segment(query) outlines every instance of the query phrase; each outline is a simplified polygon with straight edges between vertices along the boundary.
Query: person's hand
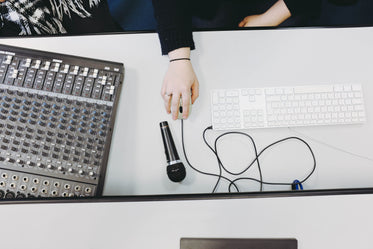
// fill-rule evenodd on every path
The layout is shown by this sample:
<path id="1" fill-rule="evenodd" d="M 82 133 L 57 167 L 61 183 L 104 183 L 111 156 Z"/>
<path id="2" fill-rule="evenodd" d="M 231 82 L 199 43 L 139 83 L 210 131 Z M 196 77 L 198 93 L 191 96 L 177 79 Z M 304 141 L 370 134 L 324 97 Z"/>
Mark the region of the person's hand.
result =
<path id="1" fill-rule="evenodd" d="M 175 121 L 178 117 L 180 98 L 182 99 L 183 115 L 183 119 L 187 118 L 189 114 L 189 109 L 190 101 L 192 101 L 192 105 L 198 97 L 199 93 L 199 83 L 192 66 L 191 62 L 188 60 L 178 60 L 170 62 L 170 63 L 164 79 L 161 91 L 162 98 L 163 98 L 166 111 L 170 114 L 172 110 L 172 117 Z M 182 48 L 177 51 L 170 52 L 169 55 L 170 59 L 183 58 L 189 58 L 190 50 L 189 48 Z"/>
<path id="2" fill-rule="evenodd" d="M 286 20 L 291 16 L 291 14 L 284 1 L 285 0 L 278 0 L 275 4 L 268 9 L 265 13 L 257 15 L 253 15 L 245 17 L 239 24 L 238 26 L 241 27 L 255 27 L 266 26 L 268 27 L 273 26 L 277 26 L 279 25 Z"/>
<path id="3" fill-rule="evenodd" d="M 0 0 L 0 3 L 7 1 L 5 0 Z"/>
<path id="4" fill-rule="evenodd" d="M 241 27 L 253 27 L 268 26 L 272 26 L 265 17 L 264 14 L 259 14 L 257 15 L 251 15 L 246 17 L 240 22 L 238 26 Z"/>

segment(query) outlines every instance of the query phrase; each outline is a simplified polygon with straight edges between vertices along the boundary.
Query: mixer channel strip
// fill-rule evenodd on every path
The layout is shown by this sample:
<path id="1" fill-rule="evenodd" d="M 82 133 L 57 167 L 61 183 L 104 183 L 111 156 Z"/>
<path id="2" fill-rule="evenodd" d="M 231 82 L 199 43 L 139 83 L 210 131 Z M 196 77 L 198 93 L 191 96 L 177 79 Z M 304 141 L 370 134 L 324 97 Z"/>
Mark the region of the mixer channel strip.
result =
<path id="1" fill-rule="evenodd" d="M 8 46 L 0 45 L 0 198 L 25 197 L 40 197 L 96 196 L 102 193 L 117 105 L 124 75 L 123 64 L 112 62 Z"/>

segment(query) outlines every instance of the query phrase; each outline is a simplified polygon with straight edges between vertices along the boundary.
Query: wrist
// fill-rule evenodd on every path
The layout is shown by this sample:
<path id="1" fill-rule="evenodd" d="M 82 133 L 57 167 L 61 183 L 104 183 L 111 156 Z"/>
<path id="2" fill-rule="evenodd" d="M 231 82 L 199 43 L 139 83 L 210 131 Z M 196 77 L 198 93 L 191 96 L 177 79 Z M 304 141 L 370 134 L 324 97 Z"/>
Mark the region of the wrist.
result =
<path id="1" fill-rule="evenodd" d="M 182 58 L 190 58 L 190 48 L 188 47 L 182 47 L 184 48 L 179 48 L 172 51 L 168 53 L 168 54 L 170 61 Z"/>
<path id="2" fill-rule="evenodd" d="M 181 57 L 181 58 L 170 59 L 169 62 L 182 61 L 190 61 L 190 58 L 185 57 Z"/>
<path id="3" fill-rule="evenodd" d="M 268 25 L 269 26 L 277 26 L 279 25 L 290 17 L 291 17 L 291 14 L 284 1 L 282 0 L 278 0 L 274 5 L 265 12 L 262 15 L 262 16 L 265 20 L 265 21 Z"/>

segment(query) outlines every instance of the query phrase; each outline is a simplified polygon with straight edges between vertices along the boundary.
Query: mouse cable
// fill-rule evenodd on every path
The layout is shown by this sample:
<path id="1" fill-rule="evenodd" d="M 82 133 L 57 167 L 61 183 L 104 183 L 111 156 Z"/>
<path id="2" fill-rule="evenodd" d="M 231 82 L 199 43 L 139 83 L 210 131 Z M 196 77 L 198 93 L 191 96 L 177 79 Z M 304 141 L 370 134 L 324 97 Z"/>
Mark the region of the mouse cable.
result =
<path id="1" fill-rule="evenodd" d="M 185 159 L 190 168 L 199 173 L 205 175 L 217 177 L 218 179 L 213 189 L 212 193 L 215 193 L 221 178 L 229 182 L 231 184 L 228 186 L 234 186 L 237 192 L 239 192 L 239 190 L 235 183 L 226 177 L 225 178 L 222 174 L 222 170 L 219 166 L 219 174 L 216 174 L 202 171 L 193 166 L 190 162 L 187 156 L 185 148 L 184 134 L 184 130 L 183 119 L 181 119 L 181 128 L 182 144 L 182 148 Z M 205 130 L 209 129 L 209 127 L 208 126 Z"/>
<path id="2" fill-rule="evenodd" d="M 221 179 L 227 180 L 229 183 L 228 191 L 231 192 L 232 185 L 239 193 L 239 188 L 235 183 L 242 180 L 246 180 L 255 181 L 261 184 L 260 191 L 262 191 L 262 184 L 271 185 L 291 185 L 294 183 L 273 182 L 269 182 L 263 181 L 260 165 L 259 158 L 263 153 L 271 147 L 280 143 L 290 140 L 297 140 L 305 144 L 311 155 L 313 160 L 313 166 L 311 171 L 304 179 L 299 181 L 300 185 L 301 184 L 308 180 L 316 170 L 316 159 L 313 151 L 309 144 L 304 140 L 298 137 L 287 137 L 274 142 L 270 144 L 264 148 L 258 153 L 256 147 L 254 139 L 249 135 L 245 133 L 241 132 L 226 132 L 220 135 L 215 139 L 214 148 L 207 142 L 206 137 L 206 133 L 208 130 L 212 130 L 212 126 L 205 128 L 203 132 L 203 139 L 205 143 L 215 155 L 217 159 L 219 167 L 219 174 L 210 173 L 201 171 L 191 165 L 185 151 L 184 131 L 183 120 L 181 120 L 182 145 L 184 156 L 189 166 L 194 170 L 199 173 L 216 177 L 218 178 L 212 193 L 216 191 L 219 183 Z M 222 163 L 217 151 L 217 143 L 222 137 L 234 134 L 243 135 L 250 138 L 254 148 L 255 158 L 245 169 L 240 172 L 232 172 L 228 170 Z M 260 179 L 253 178 L 247 177 L 241 177 L 231 180 L 229 178 L 222 176 L 222 172 L 223 168 L 229 174 L 238 176 L 246 172 L 255 162 L 257 163 L 260 176 Z"/>

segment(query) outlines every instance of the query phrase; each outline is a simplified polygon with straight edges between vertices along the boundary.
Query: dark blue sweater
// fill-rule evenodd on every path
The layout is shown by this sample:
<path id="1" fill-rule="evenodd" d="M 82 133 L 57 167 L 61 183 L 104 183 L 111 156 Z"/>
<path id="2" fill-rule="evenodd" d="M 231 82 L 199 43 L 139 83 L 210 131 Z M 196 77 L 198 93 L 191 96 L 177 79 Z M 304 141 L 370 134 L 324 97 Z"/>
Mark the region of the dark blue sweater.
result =
<path id="1" fill-rule="evenodd" d="M 185 47 L 195 48 L 192 35 L 192 16 L 196 16 L 206 18 L 210 18 L 214 15 L 218 5 L 225 0 L 156 0 L 152 0 L 153 4 L 155 17 L 157 21 L 157 32 L 158 32 L 162 50 L 162 54 L 167 54 L 171 51 L 178 48 Z M 307 15 L 319 11 L 320 0 L 284 0 L 292 16 L 301 15 Z M 229 0 L 233 2 L 235 1 L 239 2 L 239 0 Z"/>

